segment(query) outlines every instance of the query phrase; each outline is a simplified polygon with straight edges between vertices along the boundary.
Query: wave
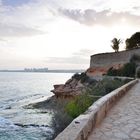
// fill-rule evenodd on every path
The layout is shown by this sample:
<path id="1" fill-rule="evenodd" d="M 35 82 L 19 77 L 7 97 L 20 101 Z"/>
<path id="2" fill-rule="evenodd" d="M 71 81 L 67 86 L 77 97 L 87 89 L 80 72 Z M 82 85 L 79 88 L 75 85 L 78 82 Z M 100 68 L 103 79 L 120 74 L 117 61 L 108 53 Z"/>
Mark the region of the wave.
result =
<path id="1" fill-rule="evenodd" d="M 3 117 L 0 117 L 0 129 L 7 129 L 5 130 L 10 129 L 17 129 L 19 127 L 17 126 L 11 121 Z"/>

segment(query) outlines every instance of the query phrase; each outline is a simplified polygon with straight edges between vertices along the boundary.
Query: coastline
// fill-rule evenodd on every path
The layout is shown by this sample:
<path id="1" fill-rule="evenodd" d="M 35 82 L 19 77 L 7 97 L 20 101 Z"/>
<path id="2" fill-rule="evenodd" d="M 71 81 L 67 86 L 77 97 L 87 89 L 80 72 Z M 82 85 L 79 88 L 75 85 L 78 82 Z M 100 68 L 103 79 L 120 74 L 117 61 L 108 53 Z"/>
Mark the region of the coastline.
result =
<path id="1" fill-rule="evenodd" d="M 26 109 L 40 109 L 43 113 L 47 113 L 49 110 L 54 115 L 52 121 L 52 126 L 54 130 L 54 138 L 60 133 L 71 123 L 74 118 L 72 118 L 65 112 L 65 108 L 66 106 L 69 102 L 74 100 L 74 98 L 66 97 L 58 97 L 54 95 L 48 98 L 48 99 L 33 103 L 30 104 L 26 106 Z M 104 77 L 100 78 L 101 79 L 97 82 L 100 86 L 100 82 L 101 84 L 103 80 L 107 85 L 107 88 L 114 88 L 111 90 L 117 89 L 114 86 L 112 87 L 107 84 L 107 83 L 111 83 L 108 80 L 114 81 L 114 79 L 121 84 L 126 83 L 132 80 L 132 78 L 128 79 L 126 76 L 126 78 L 118 79 L 122 77 L 108 77 L 107 79 Z M 109 93 L 109 91 L 105 94 L 100 96 L 95 94 L 95 96 L 94 94 L 90 97 L 94 96 L 93 97 L 96 98 L 93 103 L 98 99 L 103 96 Z M 103 88 L 101 87 L 96 87 L 99 88 Z M 102 90 L 101 92 L 103 92 Z M 105 78 L 105 81 L 104 79 Z"/>

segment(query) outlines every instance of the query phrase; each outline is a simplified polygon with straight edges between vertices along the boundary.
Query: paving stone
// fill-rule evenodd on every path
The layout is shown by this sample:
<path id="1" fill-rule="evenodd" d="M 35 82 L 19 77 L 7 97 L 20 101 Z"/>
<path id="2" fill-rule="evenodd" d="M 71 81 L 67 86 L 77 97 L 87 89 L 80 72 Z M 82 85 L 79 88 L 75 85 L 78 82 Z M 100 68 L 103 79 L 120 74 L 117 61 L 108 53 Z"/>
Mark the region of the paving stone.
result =
<path id="1" fill-rule="evenodd" d="M 132 132 L 136 127 L 136 125 L 134 124 L 127 124 L 126 126 L 122 127 L 122 129 L 121 130 L 127 134 L 131 134 L 129 133 Z"/>
<path id="2" fill-rule="evenodd" d="M 140 131 L 136 131 L 138 130 L 134 131 L 133 131 L 130 136 L 132 138 L 138 140 L 140 140 Z"/>
<path id="3" fill-rule="evenodd" d="M 119 131 L 120 132 L 115 133 L 114 136 L 119 139 L 129 139 L 129 135 L 128 135 L 124 133 Z"/>
<path id="4" fill-rule="evenodd" d="M 93 131 L 89 137 L 88 140 L 140 140 L 140 82 L 133 87 L 132 88 L 108 113 L 106 117 L 100 125 L 95 129 Z"/>

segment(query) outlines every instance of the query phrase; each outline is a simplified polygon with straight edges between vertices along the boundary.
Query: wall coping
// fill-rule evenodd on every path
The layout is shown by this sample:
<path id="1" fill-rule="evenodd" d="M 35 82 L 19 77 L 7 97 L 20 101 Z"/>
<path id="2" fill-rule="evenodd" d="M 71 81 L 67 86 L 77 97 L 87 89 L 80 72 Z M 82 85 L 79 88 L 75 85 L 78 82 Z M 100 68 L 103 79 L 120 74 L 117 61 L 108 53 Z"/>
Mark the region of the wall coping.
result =
<path id="1" fill-rule="evenodd" d="M 100 53 L 94 54 L 89 57 L 91 57 L 104 55 L 117 54 L 119 54 L 127 52 L 131 52 L 139 50 L 140 48 L 139 47 L 137 48 L 130 49 L 128 50 L 124 50 L 117 52 L 112 52 Z"/>
<path id="2" fill-rule="evenodd" d="M 86 140 L 92 130 L 98 126 L 96 125 L 99 125 L 105 117 L 107 113 L 118 100 L 127 93 L 127 91 L 137 83 L 138 83 L 138 80 L 136 79 L 124 85 L 119 88 L 118 88 L 110 93 L 104 96 L 92 104 L 84 114 L 82 114 L 75 119 L 54 139 L 57 140 Z"/>

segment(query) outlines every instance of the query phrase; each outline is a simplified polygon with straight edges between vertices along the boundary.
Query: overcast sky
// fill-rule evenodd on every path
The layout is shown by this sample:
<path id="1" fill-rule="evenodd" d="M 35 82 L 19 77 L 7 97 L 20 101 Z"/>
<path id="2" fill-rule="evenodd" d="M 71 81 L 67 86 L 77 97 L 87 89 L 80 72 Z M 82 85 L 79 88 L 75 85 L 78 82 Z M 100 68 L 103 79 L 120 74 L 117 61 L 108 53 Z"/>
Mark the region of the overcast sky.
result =
<path id="1" fill-rule="evenodd" d="M 0 0 L 0 69 L 22 69 L 26 67 L 30 68 L 33 67 L 47 67 L 50 69 L 85 69 L 89 67 L 89 63 L 90 55 L 97 53 L 108 52 L 113 51 L 111 47 L 111 40 L 115 37 L 120 38 L 124 41 L 140 29 L 140 0 Z M 121 51 L 125 47 L 123 43 L 121 46 Z"/>

